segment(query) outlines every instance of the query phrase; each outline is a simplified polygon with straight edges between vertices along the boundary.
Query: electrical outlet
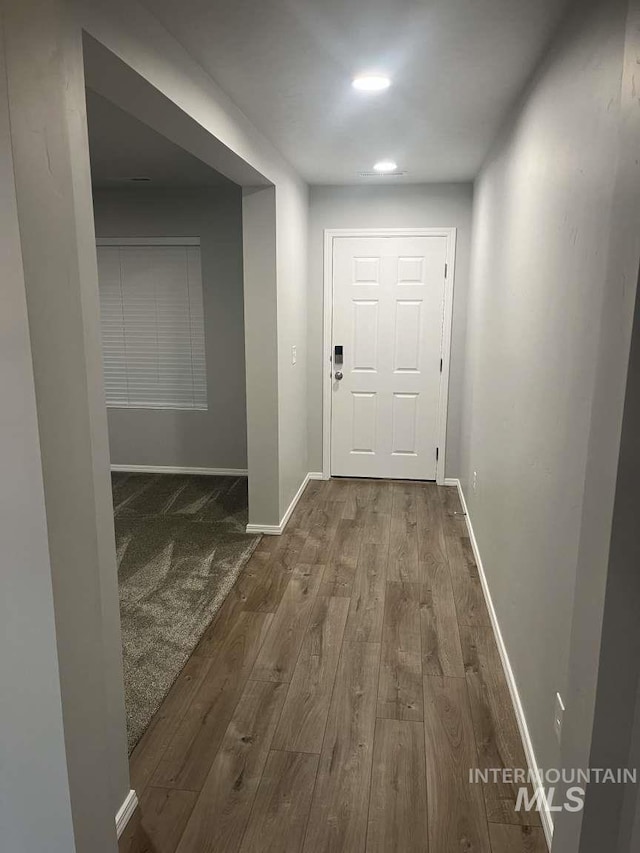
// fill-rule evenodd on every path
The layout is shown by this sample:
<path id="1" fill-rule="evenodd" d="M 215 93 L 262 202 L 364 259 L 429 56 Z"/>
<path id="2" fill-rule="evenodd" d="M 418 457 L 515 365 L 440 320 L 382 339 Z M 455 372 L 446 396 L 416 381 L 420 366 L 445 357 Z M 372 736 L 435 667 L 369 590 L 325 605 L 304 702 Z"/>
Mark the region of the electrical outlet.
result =
<path id="1" fill-rule="evenodd" d="M 472 484 L 472 491 L 475 493 L 477 490 L 477 482 L 478 480 L 477 471 L 473 471 Z"/>
<path id="2" fill-rule="evenodd" d="M 291 352 L 291 356 L 292 364 L 295 365 L 297 361 L 297 347 L 296 345 L 292 345 Z"/>
<path id="3" fill-rule="evenodd" d="M 558 742 L 560 742 L 561 738 L 563 719 L 565 708 L 562 698 L 559 693 L 556 693 L 554 713 L 554 729 Z"/>

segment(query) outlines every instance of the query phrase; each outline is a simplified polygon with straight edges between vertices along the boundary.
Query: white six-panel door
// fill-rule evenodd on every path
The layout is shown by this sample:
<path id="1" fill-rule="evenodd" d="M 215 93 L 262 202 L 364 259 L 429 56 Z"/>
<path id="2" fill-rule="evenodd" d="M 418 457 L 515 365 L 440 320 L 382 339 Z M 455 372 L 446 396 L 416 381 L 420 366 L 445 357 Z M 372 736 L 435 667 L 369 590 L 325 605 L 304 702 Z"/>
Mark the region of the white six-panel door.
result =
<path id="1" fill-rule="evenodd" d="M 343 365 L 332 363 L 331 396 L 331 473 L 335 476 L 347 476 L 435 480 L 436 476 L 440 389 L 443 352 L 443 325 L 445 309 L 445 265 L 447 261 L 447 236 L 404 236 L 336 237 L 333 241 L 333 288 L 332 355 L 336 345 L 343 347 Z"/>

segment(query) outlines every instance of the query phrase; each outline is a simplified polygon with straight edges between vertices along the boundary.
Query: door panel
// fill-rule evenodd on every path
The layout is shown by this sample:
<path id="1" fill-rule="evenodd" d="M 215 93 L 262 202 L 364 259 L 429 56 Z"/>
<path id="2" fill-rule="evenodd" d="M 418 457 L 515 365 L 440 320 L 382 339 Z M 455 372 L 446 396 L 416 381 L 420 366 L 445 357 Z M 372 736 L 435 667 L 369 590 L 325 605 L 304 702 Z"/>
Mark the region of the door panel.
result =
<path id="1" fill-rule="evenodd" d="M 394 336 L 395 340 L 394 351 L 394 372 L 409 372 L 416 373 L 420 371 L 420 348 L 422 301 L 416 300 L 397 300 L 396 305 Z"/>
<path id="2" fill-rule="evenodd" d="M 417 455 L 417 448 L 416 439 L 418 431 L 418 394 L 394 393 L 392 404 L 392 443 L 391 450 L 392 454 Z"/>
<path id="3" fill-rule="evenodd" d="M 443 333 L 447 240 L 446 236 L 390 237 L 335 237 L 333 245 L 333 345 L 343 346 L 343 360 L 341 381 L 332 380 L 332 448 L 331 471 L 333 475 L 419 479 L 435 479 L 441 353 Z"/>
<path id="4" fill-rule="evenodd" d="M 353 333 L 351 341 L 351 349 L 353 356 L 352 370 L 357 372 L 368 371 L 373 372 L 377 371 L 378 339 L 378 308 L 379 304 L 377 300 L 368 300 L 354 299 L 352 303 L 353 321 Z"/>
<path id="5" fill-rule="evenodd" d="M 352 392 L 352 407 L 353 405 L 351 452 L 362 454 L 375 454 L 376 440 L 376 394 L 369 392 Z"/>

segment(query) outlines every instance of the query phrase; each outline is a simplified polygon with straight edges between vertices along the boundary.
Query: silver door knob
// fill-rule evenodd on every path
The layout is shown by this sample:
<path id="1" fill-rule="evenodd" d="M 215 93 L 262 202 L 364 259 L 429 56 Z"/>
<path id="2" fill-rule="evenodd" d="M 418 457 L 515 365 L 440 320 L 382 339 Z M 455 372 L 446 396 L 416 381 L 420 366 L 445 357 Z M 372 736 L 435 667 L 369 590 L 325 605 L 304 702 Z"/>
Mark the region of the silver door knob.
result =
<path id="1" fill-rule="evenodd" d="M 343 376 L 343 372 L 341 371 L 336 371 L 334 374 L 335 379 L 338 381 L 342 380 Z"/>

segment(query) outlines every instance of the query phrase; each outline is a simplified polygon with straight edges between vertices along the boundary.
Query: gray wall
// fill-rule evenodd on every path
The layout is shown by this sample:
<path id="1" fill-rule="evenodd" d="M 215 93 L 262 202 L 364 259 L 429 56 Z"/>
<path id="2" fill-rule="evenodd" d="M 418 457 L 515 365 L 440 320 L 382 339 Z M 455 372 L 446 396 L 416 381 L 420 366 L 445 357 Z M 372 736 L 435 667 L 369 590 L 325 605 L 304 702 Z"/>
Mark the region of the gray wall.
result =
<path id="1" fill-rule="evenodd" d="M 69 5 L 63 0 L 26 0 L 3 5 L 7 74 L 17 208 L 40 443 L 57 651 L 68 790 L 76 849 L 105 853 L 116 848 L 114 816 L 129 790 L 114 531 L 108 463 L 108 438 L 102 376 L 95 240 L 93 224 L 80 31 L 69 17 Z M 30 645 L 39 641 L 32 631 L 33 610 L 23 602 L 21 631 L 10 642 L 24 645 L 25 663 Z M 37 697 L 22 693 L 25 723 Z M 54 725 L 60 706 L 54 700 L 47 710 Z M 69 802 L 55 819 L 65 820 Z M 42 820 L 41 814 L 32 808 L 32 820 Z"/>
<path id="2" fill-rule="evenodd" d="M 640 113 L 637 92 L 637 73 L 640 62 L 640 1 L 630 0 L 627 22 L 621 92 L 616 177 L 609 231 L 610 236 L 606 262 L 606 291 L 599 331 L 599 353 L 591 415 L 590 432 L 575 599 L 573 610 L 567 710 L 561 755 L 565 766 L 640 766 L 640 708 L 633 719 L 635 686 L 640 672 L 640 598 L 638 504 L 640 401 L 640 314 L 638 284 L 640 261 L 640 167 L 638 156 Z M 563 813 L 557 820 L 557 850 L 573 850 L 579 836 L 580 853 L 598 853 L 602 850 L 636 850 L 638 845 L 629 842 L 637 792 L 628 787 L 596 785 L 588 791 L 584 812 L 571 816 Z"/>
<path id="3" fill-rule="evenodd" d="M 593 504 L 591 553 L 600 560 L 598 582 L 583 590 L 600 594 L 604 584 L 610 513 L 617 458 L 615 439 L 621 412 L 621 395 L 599 410 L 603 420 L 601 436 L 610 439 L 604 456 L 602 442 L 594 443 L 594 396 L 599 369 L 607 346 L 628 347 L 629 322 L 620 320 L 633 311 L 608 279 L 612 205 L 616 173 L 626 1 L 577 3 L 488 159 L 476 184 L 462 443 L 462 480 L 492 596 L 524 708 L 539 766 L 559 767 L 560 749 L 553 730 L 554 692 L 569 698 L 562 743 L 577 732 L 568 677 L 579 556 L 583 551 L 585 485 L 601 476 L 599 500 Z M 627 359 L 619 358 L 609 373 L 608 389 L 623 385 Z M 602 340 L 603 309 L 613 307 L 617 336 Z M 576 664 L 575 671 L 583 696 L 589 689 L 589 676 Z M 599 640 L 598 618 L 591 614 L 590 632 L 597 649 Z M 476 493 L 470 488 L 473 470 L 479 475 Z M 575 847 L 559 842 L 556 849 L 567 853 Z"/>
<path id="4" fill-rule="evenodd" d="M 308 318 L 309 361 L 308 370 L 308 408 L 309 470 L 322 471 L 322 346 L 323 324 L 323 265 L 324 229 L 331 228 L 457 227 L 456 261 L 447 436 L 446 476 L 457 477 L 460 471 L 460 434 L 466 324 L 466 312 L 469 272 L 473 189 L 471 184 L 426 184 L 422 185 L 388 185 L 381 187 L 312 187 L 310 191 L 309 226 L 309 295 Z"/>
<path id="5" fill-rule="evenodd" d="M 0 390 L 3 402 L 0 412 L 0 467 L 3 473 L 0 500 L 0 540 L 2 547 L 0 578 L 0 679 L 3 686 L 0 701 L 1 736 L 0 744 L 0 833 L 3 849 L 21 853 L 49 850 L 53 853 L 70 853 L 75 850 L 64 738 L 53 597 L 32 361 L 15 193 L 3 46 L 4 34 L 0 18 L 0 265 L 3 271 L 0 280 Z"/>
<path id="6" fill-rule="evenodd" d="M 278 284 L 277 307 L 278 375 L 279 461 L 279 495 L 280 519 L 284 515 L 309 469 L 307 423 L 308 412 L 307 371 L 307 355 L 312 345 L 308 337 L 307 321 L 308 281 L 307 231 L 308 227 L 308 198 L 306 185 L 288 186 L 276 187 L 276 214 L 279 220 L 288 223 L 287 228 L 277 229 L 277 274 Z M 292 348 L 295 344 L 297 351 L 297 362 L 292 364 Z"/>
<path id="7" fill-rule="evenodd" d="M 597 687 L 589 762 L 592 767 L 631 767 L 640 771 L 640 618 L 640 544 L 638 483 L 640 479 L 640 325 L 640 290 L 637 290 L 636 305 L 618 464 L 602 625 L 600 655 L 593 668 L 597 673 Z M 583 820 L 581 851 L 592 853 L 603 850 L 622 851 L 638 849 L 629 846 L 632 829 L 637 790 L 620 785 L 594 785 L 588 790 Z M 635 219 L 637 224 L 640 211 L 640 170 L 636 164 L 636 190 L 639 194 Z M 634 236 L 636 251 L 640 253 L 640 241 Z"/>
<path id="8" fill-rule="evenodd" d="M 246 338 L 245 342 L 247 366 L 248 426 L 249 494 L 250 521 L 276 525 L 280 519 L 278 406 L 278 340 L 276 334 L 264 334 L 277 328 L 277 288 L 276 243 L 277 222 L 275 188 L 243 189 L 244 282 Z"/>
<path id="9" fill-rule="evenodd" d="M 135 190 L 117 189 L 93 189 L 96 235 L 101 237 L 200 236 L 204 307 L 208 408 L 207 412 L 114 408 L 108 409 L 110 451 L 112 464 L 243 469 L 247 467 L 246 434 L 246 407 L 242 251 L 242 195 L 239 187 L 223 187 L 207 189 L 156 189 L 144 187 Z"/>

